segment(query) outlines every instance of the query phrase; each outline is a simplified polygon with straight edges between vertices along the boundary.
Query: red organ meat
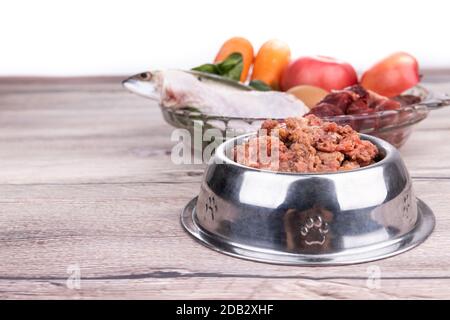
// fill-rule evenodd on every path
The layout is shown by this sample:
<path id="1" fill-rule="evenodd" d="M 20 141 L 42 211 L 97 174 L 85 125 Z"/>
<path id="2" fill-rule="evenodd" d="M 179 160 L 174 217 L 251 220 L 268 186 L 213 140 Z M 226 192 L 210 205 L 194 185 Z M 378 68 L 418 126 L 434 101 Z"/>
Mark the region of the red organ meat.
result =
<path id="1" fill-rule="evenodd" d="M 387 98 L 365 89 L 359 85 L 355 85 L 342 90 L 333 92 L 324 97 L 316 106 L 312 108 L 308 114 L 313 114 L 319 117 L 329 117 L 343 115 L 370 114 L 375 112 L 387 110 L 398 110 L 401 106 L 401 102 Z"/>

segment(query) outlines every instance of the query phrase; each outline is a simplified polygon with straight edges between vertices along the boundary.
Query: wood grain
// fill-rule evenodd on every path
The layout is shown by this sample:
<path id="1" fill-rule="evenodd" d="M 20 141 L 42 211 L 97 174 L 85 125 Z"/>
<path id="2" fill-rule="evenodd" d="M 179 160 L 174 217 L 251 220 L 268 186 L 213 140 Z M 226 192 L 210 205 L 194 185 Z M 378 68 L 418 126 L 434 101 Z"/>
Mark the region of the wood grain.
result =
<path id="1" fill-rule="evenodd" d="M 416 193 L 433 209 L 437 219 L 436 230 L 424 244 L 399 256 L 371 263 L 343 267 L 305 268 L 261 264 L 229 257 L 204 248 L 186 235 L 179 223 L 179 211 L 198 191 L 204 166 L 174 165 L 170 160 L 170 151 L 173 144 L 170 140 L 171 128 L 164 123 L 157 107 L 122 90 L 116 77 L 82 81 L 32 80 L 0 80 L 0 298 L 139 298 L 173 299 L 178 298 L 262 298 L 301 299 L 322 298 L 449 298 L 450 292 L 450 234 L 450 217 L 448 213 L 450 186 L 450 109 L 435 111 L 421 124 L 401 151 L 413 177 Z M 66 287 L 67 267 L 79 265 L 81 273 L 81 288 L 77 290 Z M 381 268 L 380 288 L 368 288 L 369 265 Z M 435 83 L 431 86 L 438 91 L 450 91 L 450 84 Z"/>

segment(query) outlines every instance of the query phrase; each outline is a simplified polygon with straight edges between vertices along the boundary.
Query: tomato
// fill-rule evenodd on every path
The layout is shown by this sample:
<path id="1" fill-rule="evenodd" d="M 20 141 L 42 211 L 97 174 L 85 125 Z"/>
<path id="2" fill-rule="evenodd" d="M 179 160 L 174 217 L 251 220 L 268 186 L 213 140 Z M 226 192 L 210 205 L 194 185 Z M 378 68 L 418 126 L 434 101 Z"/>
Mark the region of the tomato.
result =
<path id="1" fill-rule="evenodd" d="M 419 72 L 419 68 L 417 60 L 410 54 L 402 52 L 397 52 L 383 59 L 364 72 L 361 79 L 361 85 L 366 88 L 386 97 L 392 97 L 397 96 L 406 90 L 416 85 L 420 81 Z"/>

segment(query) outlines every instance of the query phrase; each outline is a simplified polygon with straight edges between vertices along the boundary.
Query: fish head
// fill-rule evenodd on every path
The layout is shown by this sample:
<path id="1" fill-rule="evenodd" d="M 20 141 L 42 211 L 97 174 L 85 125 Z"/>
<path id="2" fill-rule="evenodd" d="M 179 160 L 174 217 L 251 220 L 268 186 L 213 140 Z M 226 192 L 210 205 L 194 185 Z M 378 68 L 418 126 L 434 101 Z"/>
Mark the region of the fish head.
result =
<path id="1" fill-rule="evenodd" d="M 155 77 L 155 73 L 147 71 L 134 75 L 123 81 L 122 80 L 122 85 L 128 90 L 136 94 L 155 100 L 159 100 L 160 95 L 157 86 Z"/>

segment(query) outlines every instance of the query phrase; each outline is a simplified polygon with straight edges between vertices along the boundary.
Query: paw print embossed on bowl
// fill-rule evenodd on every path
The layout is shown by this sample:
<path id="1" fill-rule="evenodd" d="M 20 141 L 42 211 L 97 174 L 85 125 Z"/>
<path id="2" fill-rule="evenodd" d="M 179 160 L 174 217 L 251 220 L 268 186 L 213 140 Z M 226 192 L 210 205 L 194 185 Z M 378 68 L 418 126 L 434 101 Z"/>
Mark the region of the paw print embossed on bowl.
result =
<path id="1" fill-rule="evenodd" d="M 326 235 L 329 230 L 328 223 L 322 220 L 321 216 L 315 216 L 314 218 L 308 217 L 305 223 L 301 225 L 300 229 L 300 233 L 306 245 L 310 246 L 313 245 L 323 245 L 326 240 Z"/>

